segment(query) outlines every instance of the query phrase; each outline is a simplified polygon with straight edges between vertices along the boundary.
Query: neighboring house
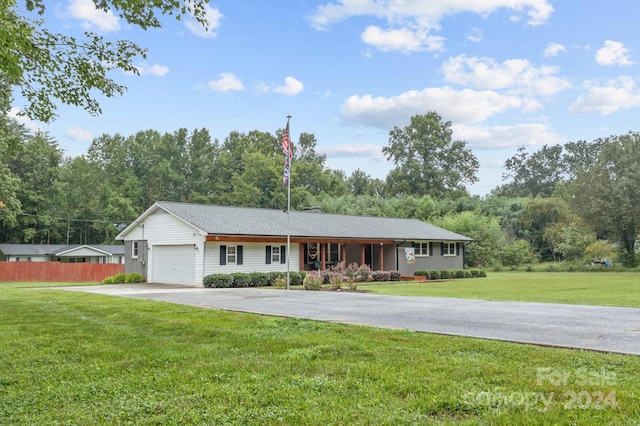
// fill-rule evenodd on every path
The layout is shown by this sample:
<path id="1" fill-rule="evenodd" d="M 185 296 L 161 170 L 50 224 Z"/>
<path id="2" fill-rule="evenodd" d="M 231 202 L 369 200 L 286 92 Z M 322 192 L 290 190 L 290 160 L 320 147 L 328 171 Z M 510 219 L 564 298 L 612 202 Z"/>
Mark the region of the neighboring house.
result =
<path id="1" fill-rule="evenodd" d="M 169 283 L 202 286 L 204 276 L 214 273 L 292 271 L 323 269 L 341 262 L 366 264 L 375 270 L 398 270 L 404 275 L 413 275 L 415 270 L 436 269 L 462 269 L 464 265 L 464 246 L 472 239 L 414 219 L 350 216 L 308 211 L 292 211 L 288 213 L 278 210 L 166 202 L 157 202 L 115 238 L 125 242 L 125 273 L 139 272 L 150 282 Z M 288 235 L 290 239 L 290 250 L 287 254 Z"/>
<path id="2" fill-rule="evenodd" d="M 114 245 L 83 245 L 79 244 L 69 245 L 15 244 L 0 244 L 0 261 L 21 261 L 44 262 L 56 261 L 70 263 L 90 263 L 113 264 L 122 264 L 124 261 L 124 247 L 122 244 Z"/>

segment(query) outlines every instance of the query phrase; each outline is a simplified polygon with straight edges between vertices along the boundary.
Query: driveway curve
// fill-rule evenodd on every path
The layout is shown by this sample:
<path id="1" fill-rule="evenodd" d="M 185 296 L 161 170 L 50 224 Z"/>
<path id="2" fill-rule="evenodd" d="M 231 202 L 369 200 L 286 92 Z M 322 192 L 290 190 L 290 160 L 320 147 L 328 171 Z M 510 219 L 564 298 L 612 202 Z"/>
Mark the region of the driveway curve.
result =
<path id="1" fill-rule="evenodd" d="M 200 307 L 315 320 L 452 335 L 473 337 L 523 343 L 640 355 L 640 309 L 577 305 L 519 302 L 504 302 L 467 299 L 393 296 L 362 293 L 284 290 L 257 288 L 215 289 L 156 284 L 124 284 L 59 288 L 67 290 L 169 302 Z"/>

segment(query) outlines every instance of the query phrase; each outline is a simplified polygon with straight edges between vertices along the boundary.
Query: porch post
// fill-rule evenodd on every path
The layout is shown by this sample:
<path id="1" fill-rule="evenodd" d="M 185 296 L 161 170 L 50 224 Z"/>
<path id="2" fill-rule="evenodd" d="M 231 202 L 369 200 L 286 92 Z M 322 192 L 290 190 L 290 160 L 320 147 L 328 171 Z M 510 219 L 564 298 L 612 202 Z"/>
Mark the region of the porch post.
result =
<path id="1" fill-rule="evenodd" d="M 323 270 L 325 269 L 326 257 L 326 244 L 320 244 L 321 250 L 321 270 Z"/>
<path id="2" fill-rule="evenodd" d="M 345 243 L 341 243 L 341 261 L 346 267 L 346 245 Z"/>
<path id="3" fill-rule="evenodd" d="M 380 270 L 383 271 L 384 271 L 384 244 L 382 241 L 379 246 L 380 248 Z"/>
<path id="4" fill-rule="evenodd" d="M 365 263 L 365 244 L 361 244 L 360 262 L 360 265 L 364 265 Z"/>

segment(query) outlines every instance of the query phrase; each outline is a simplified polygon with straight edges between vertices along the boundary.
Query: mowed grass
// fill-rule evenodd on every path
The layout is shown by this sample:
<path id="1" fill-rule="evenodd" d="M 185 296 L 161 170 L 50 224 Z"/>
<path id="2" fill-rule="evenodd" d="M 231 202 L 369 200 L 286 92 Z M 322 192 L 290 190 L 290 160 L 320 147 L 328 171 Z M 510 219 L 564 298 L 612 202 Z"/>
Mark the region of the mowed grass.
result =
<path id="1" fill-rule="evenodd" d="M 537 272 L 533 273 L 519 272 L 489 272 L 487 278 L 462 279 L 434 282 L 369 283 L 360 285 L 358 289 L 381 294 L 412 296 L 427 296 L 482 299 L 487 300 L 516 301 L 578 304 L 628 307 L 640 307 L 640 273 L 635 272 L 623 273 L 587 273 L 571 272 L 563 273 L 557 272 L 551 273 Z"/>
<path id="2" fill-rule="evenodd" d="M 403 424 L 508 425 L 569 424 L 636 425 L 640 419 L 640 357 L 513 344 L 502 342 L 236 313 L 166 303 L 57 290 L 16 288 L 26 287 L 0 283 L 0 424 L 92 424 L 180 425 L 191 424 L 286 425 L 396 425 Z"/>

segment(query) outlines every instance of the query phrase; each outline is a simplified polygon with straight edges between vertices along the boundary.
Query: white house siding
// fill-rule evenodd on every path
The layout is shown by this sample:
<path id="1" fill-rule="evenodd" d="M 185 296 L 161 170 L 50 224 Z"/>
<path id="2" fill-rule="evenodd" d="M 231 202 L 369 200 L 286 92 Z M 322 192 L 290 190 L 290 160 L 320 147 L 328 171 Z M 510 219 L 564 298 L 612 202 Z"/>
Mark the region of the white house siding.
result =
<path id="1" fill-rule="evenodd" d="M 205 236 L 201 235 L 199 230 L 160 209 L 148 216 L 145 220 L 129 232 L 125 239 L 129 240 L 142 241 L 146 240 L 149 248 L 147 255 L 148 278 L 156 280 L 156 276 L 153 272 L 153 247 L 163 245 L 180 245 L 189 244 L 194 246 L 195 266 L 195 275 L 193 285 L 198 286 L 202 286 L 203 256 Z M 145 245 L 140 244 L 140 250 Z"/>
<path id="2" fill-rule="evenodd" d="M 287 272 L 287 262 L 266 264 L 266 246 L 286 246 L 286 243 L 265 243 L 229 242 L 221 243 L 207 242 L 205 252 L 205 266 L 204 275 L 219 273 L 248 272 L 269 272 L 276 271 Z M 231 246 L 243 245 L 243 265 L 232 264 L 220 265 L 220 245 Z M 289 256 L 290 267 L 290 271 L 299 271 L 300 258 L 299 257 L 299 244 L 291 244 Z"/>
<path id="3" fill-rule="evenodd" d="M 53 260 L 48 256 L 26 255 L 20 255 L 18 256 L 7 256 L 7 261 L 17 261 L 18 257 L 20 261 L 44 262 L 46 262 Z"/>

